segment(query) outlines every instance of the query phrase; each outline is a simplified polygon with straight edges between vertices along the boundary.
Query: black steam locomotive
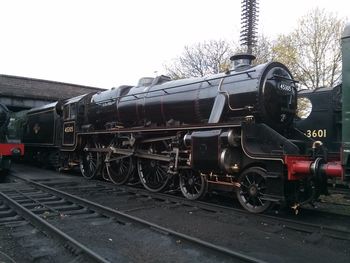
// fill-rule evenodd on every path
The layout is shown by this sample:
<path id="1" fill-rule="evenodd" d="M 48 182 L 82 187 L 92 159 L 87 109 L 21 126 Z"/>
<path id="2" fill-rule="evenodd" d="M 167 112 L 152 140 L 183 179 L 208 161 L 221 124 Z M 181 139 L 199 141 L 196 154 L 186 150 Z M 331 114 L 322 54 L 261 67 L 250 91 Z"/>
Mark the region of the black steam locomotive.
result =
<path id="1" fill-rule="evenodd" d="M 227 72 L 207 77 L 177 80 L 172 80 L 164 76 L 142 79 L 137 86 L 124 86 L 99 93 L 89 94 L 50 104 L 40 108 L 32 109 L 27 113 L 24 128 L 23 140 L 30 155 L 40 161 L 62 168 L 68 168 L 79 163 L 83 176 L 89 179 L 94 178 L 101 174 L 116 184 L 135 182 L 138 178 L 145 188 L 154 192 L 161 191 L 168 187 L 179 187 L 185 197 L 193 200 L 200 198 L 213 189 L 233 191 L 244 208 L 254 213 L 263 212 L 274 203 L 286 203 L 292 205 L 298 205 L 315 200 L 321 194 L 326 192 L 326 176 L 341 176 L 342 172 L 341 166 L 337 161 L 327 162 L 321 142 L 312 140 L 293 127 L 297 104 L 297 95 L 295 82 L 287 67 L 280 63 L 274 62 L 255 66 L 251 65 L 252 55 L 237 55 L 232 57 L 234 68 Z"/>

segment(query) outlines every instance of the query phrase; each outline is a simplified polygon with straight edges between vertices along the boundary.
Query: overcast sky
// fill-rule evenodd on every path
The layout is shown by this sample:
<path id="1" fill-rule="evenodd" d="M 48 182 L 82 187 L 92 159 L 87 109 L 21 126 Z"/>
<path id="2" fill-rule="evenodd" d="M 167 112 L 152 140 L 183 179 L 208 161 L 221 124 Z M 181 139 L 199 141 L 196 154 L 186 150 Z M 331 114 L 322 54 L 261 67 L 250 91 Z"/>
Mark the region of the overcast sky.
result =
<path id="1" fill-rule="evenodd" d="M 140 77 L 165 73 L 163 65 L 180 54 L 184 46 L 206 40 L 215 39 L 238 40 L 240 27 L 241 0 L 127 0 L 121 1 L 91 0 L 0 0 L 0 74 L 6 74 L 60 81 L 106 88 L 127 84 L 135 85 Z M 312 8 L 320 7 L 335 13 L 341 18 L 350 17 L 350 0 L 319 0 L 315 1 L 299 0 L 260 0 L 259 32 L 271 37 L 291 31 L 297 23 L 298 18 Z"/>

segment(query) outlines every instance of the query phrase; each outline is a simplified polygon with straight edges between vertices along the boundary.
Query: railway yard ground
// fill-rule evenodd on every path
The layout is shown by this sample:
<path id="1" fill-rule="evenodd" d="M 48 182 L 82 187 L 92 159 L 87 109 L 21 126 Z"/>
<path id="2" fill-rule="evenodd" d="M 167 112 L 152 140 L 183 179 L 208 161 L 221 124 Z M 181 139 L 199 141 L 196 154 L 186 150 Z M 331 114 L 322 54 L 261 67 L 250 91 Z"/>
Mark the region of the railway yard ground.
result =
<path id="1" fill-rule="evenodd" d="M 77 173 L 61 173 L 16 163 L 12 170 L 0 185 L 0 262 L 202 262 L 350 262 L 350 192 L 345 189 L 331 189 L 331 195 L 323 198 L 313 207 L 302 208 L 297 215 L 285 209 L 276 208 L 264 215 L 253 215 L 239 208 L 232 198 L 213 195 L 202 201 L 190 201 L 183 198 L 178 192 L 164 193 L 151 193 L 137 186 L 117 186 L 108 182 L 95 180 L 87 181 Z"/>

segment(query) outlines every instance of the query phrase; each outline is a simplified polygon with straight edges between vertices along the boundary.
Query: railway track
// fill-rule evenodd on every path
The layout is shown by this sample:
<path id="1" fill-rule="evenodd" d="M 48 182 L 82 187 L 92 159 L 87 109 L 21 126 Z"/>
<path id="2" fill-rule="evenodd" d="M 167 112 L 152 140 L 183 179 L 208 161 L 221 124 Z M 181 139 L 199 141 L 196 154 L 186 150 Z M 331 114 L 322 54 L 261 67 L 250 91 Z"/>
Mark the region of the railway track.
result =
<path id="1" fill-rule="evenodd" d="M 270 262 L 308 262 L 313 259 L 322 262 L 328 262 L 334 259 L 338 262 L 348 262 L 350 254 L 349 245 L 349 240 L 344 236 L 342 231 L 330 232 L 328 228 L 326 235 L 323 226 L 333 229 L 349 231 L 350 227 L 349 218 L 335 218 L 327 215 L 310 213 L 302 211 L 301 215 L 295 216 L 291 214 L 282 214 L 283 210 L 278 210 L 279 214 L 272 213 L 266 216 L 272 216 L 273 220 L 248 213 L 243 210 L 232 207 L 232 198 L 218 199 L 212 203 L 208 202 L 219 197 L 212 196 L 202 202 L 190 201 L 179 196 L 179 192 L 167 192 L 163 194 L 158 193 L 154 194 L 140 188 L 128 186 L 117 186 L 108 182 L 96 180 L 87 181 L 73 174 L 65 175 L 45 170 L 45 171 L 34 168 L 20 167 L 13 172 L 19 176 L 65 192 L 70 193 L 79 197 L 142 219 L 172 230 L 227 248 Z M 8 178 L 14 184 L 23 184 L 23 180 L 13 177 Z M 298 225 L 298 221 L 314 224 L 314 228 Z M 294 224 L 286 224 L 283 219 L 295 220 Z M 153 262 L 155 258 L 151 260 L 145 259 L 141 262 Z M 188 243 L 179 238 L 182 245 Z M 170 236 L 168 233 L 160 232 L 166 236 Z M 124 239 L 120 235 L 117 239 Z"/>
<path id="2" fill-rule="evenodd" d="M 58 210 L 50 208 L 46 206 L 43 210 L 42 209 L 38 209 L 34 212 L 27 208 L 26 209 L 27 200 L 34 201 L 34 199 L 26 195 L 16 191 L 20 195 L 9 194 L 5 194 L 2 192 L 0 192 L 0 197 L 3 201 L 4 208 L 7 208 L 5 213 L 9 213 L 11 215 L 10 218 L 2 216 L 0 223 L 15 223 L 19 221 L 23 218 L 39 229 L 47 234 L 52 237 L 53 237 L 72 251 L 75 256 L 79 257 L 91 262 L 107 263 L 108 261 L 84 245 L 65 233 L 54 226 L 41 217 L 37 215 L 37 211 L 38 212 L 44 211 L 42 210 L 57 212 Z M 22 197 L 26 197 L 19 202 L 14 200 Z M 12 215 L 14 211 L 16 214 Z M 11 199 L 10 195 L 13 196 Z M 38 205 L 37 203 L 34 205 Z"/>
<path id="3" fill-rule="evenodd" d="M 343 196 L 343 198 L 350 200 L 350 189 L 348 188 L 342 188 L 338 187 L 336 188 L 330 188 L 329 192 L 332 194 L 338 194 Z"/>
<path id="4" fill-rule="evenodd" d="M 350 216 L 334 214 L 324 211 L 317 211 L 309 209 L 305 209 L 307 214 L 316 213 L 310 216 L 316 218 L 321 215 L 323 220 L 325 220 L 324 215 L 331 216 L 328 222 L 316 224 L 318 223 L 304 222 L 305 218 L 299 218 L 294 216 L 286 215 L 252 214 L 244 210 L 240 209 L 208 202 L 200 201 L 194 201 L 188 200 L 182 197 L 168 194 L 156 193 L 152 193 L 143 189 L 127 186 L 116 186 L 109 183 L 97 181 L 81 185 L 81 183 L 72 182 L 48 180 L 49 181 L 43 180 L 41 185 L 51 185 L 56 188 L 60 188 L 72 192 L 79 191 L 86 194 L 97 193 L 117 193 L 117 195 L 132 195 L 136 198 L 144 199 L 149 201 L 152 200 L 159 203 L 166 203 L 170 206 L 174 207 L 179 206 L 184 206 L 190 209 L 196 210 L 199 209 L 210 213 L 221 214 L 231 214 L 238 215 L 260 220 L 261 221 L 280 225 L 284 228 L 305 233 L 313 234 L 317 233 L 324 236 L 337 239 L 350 241 L 350 230 L 346 229 L 348 225 L 335 227 L 329 226 L 331 221 L 335 220 L 338 222 L 349 222 Z M 128 208 L 123 212 L 128 213 L 141 209 L 145 209 L 153 207 L 155 206 L 151 204 L 147 206 L 143 205 L 139 207 Z M 122 207 L 117 209 L 123 210 Z M 34 184 L 39 184 L 37 183 L 31 182 Z"/>
<path id="5" fill-rule="evenodd" d="M 19 218 L 24 218 L 36 227 L 50 236 L 69 246 L 75 253 L 75 255 L 81 255 L 90 262 L 108 262 L 111 258 L 105 258 L 94 249 L 88 248 L 78 239 L 73 238 L 74 234 L 67 233 L 62 225 L 54 226 L 53 219 L 62 218 L 77 217 L 81 220 L 83 218 L 92 220 L 98 224 L 99 221 L 108 221 L 108 225 L 116 224 L 126 226 L 133 226 L 150 231 L 160 239 L 165 236 L 172 239 L 171 244 L 176 246 L 179 242 L 203 254 L 209 261 L 231 262 L 233 259 L 238 262 L 265 262 L 241 252 L 226 248 L 173 230 L 148 221 L 116 210 L 54 188 L 47 185 L 30 180 L 16 177 L 23 182 L 21 186 L 17 186 L 11 189 L 1 190 L 0 197 L 6 206 L 16 212 L 16 216 L 2 217 L 3 223 L 12 223 L 17 222 Z M 60 186 L 69 186 L 70 182 L 61 182 Z"/>

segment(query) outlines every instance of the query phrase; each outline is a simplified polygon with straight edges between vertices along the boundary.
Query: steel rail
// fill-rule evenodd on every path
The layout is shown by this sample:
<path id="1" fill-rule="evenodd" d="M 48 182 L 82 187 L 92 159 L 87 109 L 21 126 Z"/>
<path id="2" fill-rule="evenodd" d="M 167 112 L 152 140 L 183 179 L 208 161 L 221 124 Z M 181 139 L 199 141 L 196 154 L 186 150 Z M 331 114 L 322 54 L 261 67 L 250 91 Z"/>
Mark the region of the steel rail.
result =
<path id="1" fill-rule="evenodd" d="M 350 240 L 350 231 L 339 229 L 334 228 L 327 226 L 314 224 L 281 217 L 282 216 L 275 216 L 264 214 L 253 214 L 247 211 L 237 208 L 229 207 L 221 205 L 206 202 L 202 201 L 194 201 L 186 199 L 183 197 L 173 196 L 168 194 L 158 193 L 151 193 L 143 189 L 138 189 L 133 187 L 125 186 L 115 186 L 105 182 L 97 182 L 102 185 L 107 186 L 114 188 L 117 187 L 133 193 L 141 193 L 144 195 L 149 196 L 155 199 L 161 197 L 165 200 L 172 200 L 176 202 L 184 204 L 192 207 L 196 207 L 200 208 L 204 210 L 225 211 L 237 213 L 252 217 L 270 220 L 279 223 L 283 223 L 284 227 L 289 229 L 296 230 L 303 232 L 311 233 L 316 232 L 320 232 L 326 236 L 337 239 L 344 240 Z M 341 214 L 339 216 L 347 216 Z"/>
<path id="2" fill-rule="evenodd" d="M 21 205 L 17 202 L 2 192 L 0 190 L 0 197 L 11 207 L 19 214 L 36 227 L 42 230 L 42 231 L 66 244 L 76 249 L 79 252 L 76 254 L 80 254 L 93 262 L 108 263 L 109 261 L 94 252 L 68 235 L 49 223 L 26 208 Z"/>
<path id="3" fill-rule="evenodd" d="M 229 207 L 221 205 L 199 201 L 193 201 L 185 199 L 182 197 L 171 196 L 170 199 L 175 199 L 182 203 L 196 207 L 208 210 L 213 210 L 214 208 L 221 211 L 226 211 L 233 212 L 245 215 L 252 217 L 256 217 L 273 221 L 279 223 L 283 223 L 284 227 L 290 229 L 308 233 L 319 232 L 329 237 L 342 240 L 346 240 L 350 241 L 350 231 L 339 229 L 334 228 L 327 226 L 314 224 L 281 217 L 282 216 L 275 216 L 264 214 L 253 214 L 247 211 L 237 208 Z M 169 199 L 169 195 L 162 194 L 156 193 L 156 195 L 163 195 Z M 344 214 L 339 216 L 345 216 Z M 151 195 L 150 193 L 147 195 Z M 154 195 L 154 193 L 151 194 Z"/>
<path id="4" fill-rule="evenodd" d="M 350 198 L 350 189 L 348 188 L 333 188 L 329 189 L 329 192 L 333 194 L 342 194 L 347 197 L 349 196 Z"/>
<path id="5" fill-rule="evenodd" d="M 227 256 L 236 258 L 246 262 L 257 263 L 265 263 L 266 261 L 261 260 L 227 248 L 217 245 L 211 243 L 167 228 L 161 226 L 131 215 L 103 206 L 99 204 L 79 197 L 59 190 L 33 181 L 31 180 L 16 176 L 29 184 L 44 190 L 48 191 L 66 199 L 87 207 L 97 212 L 114 218 L 119 217 L 139 224 L 172 236 L 178 238 L 185 240 L 195 245 L 204 247 L 213 251 L 221 253 Z"/>
<path id="6" fill-rule="evenodd" d="M 139 189 L 137 188 L 124 185 L 120 186 L 117 186 L 107 182 L 102 182 L 98 181 L 97 184 L 104 187 L 113 188 L 123 189 L 123 190 L 134 194 L 138 193 L 147 196 L 149 196 L 154 199 L 159 199 L 160 197 L 164 200 L 168 200 L 183 204 L 188 206 L 201 208 L 201 209 L 210 211 L 231 212 L 256 218 L 259 218 L 263 220 L 270 220 L 277 223 L 282 224 L 285 228 L 302 232 L 309 233 L 319 232 L 326 236 L 337 239 L 342 240 L 350 240 L 350 231 L 334 228 L 324 225 L 319 225 L 286 218 L 279 216 L 275 216 L 263 214 L 253 214 L 244 210 L 237 208 L 229 207 L 217 204 L 200 201 L 194 201 L 183 198 L 185 197 L 180 197 L 167 194 L 159 193 L 152 193 L 143 189 Z M 23 178 L 17 177 L 23 180 L 27 180 Z M 341 214 L 339 216 L 347 216 Z"/>

